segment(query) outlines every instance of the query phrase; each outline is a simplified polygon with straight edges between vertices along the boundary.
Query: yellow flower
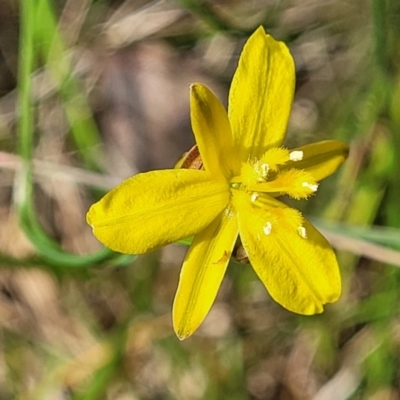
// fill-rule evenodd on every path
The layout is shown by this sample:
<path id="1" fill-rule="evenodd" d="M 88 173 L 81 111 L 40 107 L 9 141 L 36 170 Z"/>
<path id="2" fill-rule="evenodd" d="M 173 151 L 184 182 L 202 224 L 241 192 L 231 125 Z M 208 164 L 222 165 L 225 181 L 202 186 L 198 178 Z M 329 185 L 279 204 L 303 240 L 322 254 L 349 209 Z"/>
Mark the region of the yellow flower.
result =
<path id="1" fill-rule="evenodd" d="M 228 113 L 213 93 L 200 83 L 191 86 L 191 116 L 192 126 L 205 170 L 174 169 L 142 173 L 128 179 L 107 194 L 88 211 L 87 220 L 97 238 L 109 248 L 123 253 L 140 254 L 194 235 L 194 239 L 183 264 L 173 308 L 173 326 L 180 340 L 190 336 L 204 320 L 215 299 L 239 233 L 244 248 L 252 266 L 272 297 L 285 308 L 297 313 L 308 315 L 323 312 L 323 304 L 336 301 L 341 291 L 340 273 L 334 253 L 326 239 L 296 210 L 279 201 L 277 196 L 286 195 L 296 199 L 307 198 L 317 190 L 319 181 L 333 173 L 347 156 L 348 148 L 346 144 L 338 141 L 325 141 L 290 150 L 282 148 L 293 98 L 295 79 L 294 61 L 284 43 L 276 41 L 260 27 L 249 39 L 243 49 L 230 91 Z"/>

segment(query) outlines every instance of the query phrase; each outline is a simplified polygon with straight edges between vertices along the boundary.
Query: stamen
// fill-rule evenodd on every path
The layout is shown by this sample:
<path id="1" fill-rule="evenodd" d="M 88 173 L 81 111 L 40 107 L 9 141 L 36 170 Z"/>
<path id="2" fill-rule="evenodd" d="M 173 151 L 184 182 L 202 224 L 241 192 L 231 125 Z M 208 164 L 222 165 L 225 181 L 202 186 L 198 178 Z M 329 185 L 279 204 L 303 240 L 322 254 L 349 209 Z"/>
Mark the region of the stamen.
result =
<path id="1" fill-rule="evenodd" d="M 307 238 L 307 232 L 305 227 L 303 226 L 299 226 L 298 229 L 297 229 L 300 236 L 305 239 Z"/>
<path id="2" fill-rule="evenodd" d="M 224 213 L 226 216 L 230 218 L 234 216 L 235 214 L 233 210 L 232 211 L 231 207 L 227 207 L 226 209 L 225 207 Z"/>
<path id="3" fill-rule="evenodd" d="M 292 168 L 293 169 L 283 170 L 276 175 L 275 179 L 259 183 L 253 186 L 249 186 L 248 190 L 267 193 L 286 194 L 295 199 L 303 199 L 308 197 L 314 193 L 318 189 L 318 185 L 311 174 L 303 170 Z"/>
<path id="4" fill-rule="evenodd" d="M 302 185 L 302 187 L 308 188 L 313 191 L 311 192 L 316 192 L 318 188 L 318 184 L 317 183 L 313 184 L 307 182 L 303 182 Z"/>
<path id="5" fill-rule="evenodd" d="M 297 150 L 299 151 L 294 151 L 290 152 L 289 157 L 290 160 L 293 161 L 299 161 L 303 159 L 303 151 L 301 151 Z"/>
<path id="6" fill-rule="evenodd" d="M 272 229 L 272 224 L 269 222 L 268 222 L 264 225 L 263 230 L 263 231 L 265 235 L 269 235 L 271 233 Z"/>
<path id="7" fill-rule="evenodd" d="M 295 231 L 299 231 L 299 227 L 303 226 L 303 218 L 301 213 L 297 210 L 289 207 L 281 208 L 278 207 L 274 209 L 274 214 L 277 219 L 277 223 L 279 224 L 279 229 L 284 229 L 291 232 Z"/>
<path id="8" fill-rule="evenodd" d="M 286 148 L 281 148 L 273 147 L 266 151 L 262 157 L 261 156 L 260 162 L 268 165 L 269 170 L 275 172 L 279 170 L 279 166 L 285 164 L 289 159 L 289 152 Z"/>
<path id="9" fill-rule="evenodd" d="M 243 184 L 245 186 L 249 186 L 257 183 L 264 180 L 259 176 L 261 175 L 261 171 L 259 167 L 259 162 L 255 161 L 251 161 L 251 162 L 242 163 L 240 176 L 240 180 Z"/>
<path id="10" fill-rule="evenodd" d="M 242 185 L 242 183 L 240 182 L 231 182 L 230 185 L 231 188 L 234 189 L 240 189 L 240 188 Z"/>
<path id="11" fill-rule="evenodd" d="M 252 193 L 252 194 L 250 199 L 253 204 L 257 199 L 258 199 L 259 195 L 257 192 L 256 192 Z"/>
<path id="12" fill-rule="evenodd" d="M 268 174 L 270 168 L 268 164 L 267 163 L 263 163 L 262 165 L 261 163 L 261 173 L 264 178 L 266 178 Z"/>

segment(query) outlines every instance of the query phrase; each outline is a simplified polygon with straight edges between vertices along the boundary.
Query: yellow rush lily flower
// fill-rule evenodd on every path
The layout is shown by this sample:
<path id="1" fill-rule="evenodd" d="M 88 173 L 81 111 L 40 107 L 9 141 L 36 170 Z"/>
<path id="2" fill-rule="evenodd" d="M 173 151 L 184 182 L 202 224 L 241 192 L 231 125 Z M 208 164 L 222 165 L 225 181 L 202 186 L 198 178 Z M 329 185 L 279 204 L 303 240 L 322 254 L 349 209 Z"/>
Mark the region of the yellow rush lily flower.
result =
<path id="1" fill-rule="evenodd" d="M 248 40 L 244 47 L 230 90 L 228 114 L 213 93 L 202 84 L 192 84 L 190 101 L 192 126 L 203 164 L 204 170 L 184 169 L 172 169 L 141 173 L 124 181 L 90 208 L 86 218 L 96 237 L 109 248 L 122 253 L 141 254 L 194 235 L 194 239 L 185 258 L 173 307 L 173 326 L 179 339 L 187 338 L 199 327 L 213 304 L 239 235 L 252 266 L 274 300 L 290 311 L 307 315 L 323 312 L 323 304 L 336 301 L 340 295 L 341 283 L 339 270 L 335 255 L 326 239 L 296 210 L 289 207 L 276 198 L 285 194 L 295 199 L 305 199 L 317 191 L 319 181 L 333 173 L 346 158 L 349 146 L 339 141 L 324 141 L 289 150 L 282 147 L 294 94 L 295 72 L 293 59 L 284 43 L 275 40 L 260 27 Z"/>

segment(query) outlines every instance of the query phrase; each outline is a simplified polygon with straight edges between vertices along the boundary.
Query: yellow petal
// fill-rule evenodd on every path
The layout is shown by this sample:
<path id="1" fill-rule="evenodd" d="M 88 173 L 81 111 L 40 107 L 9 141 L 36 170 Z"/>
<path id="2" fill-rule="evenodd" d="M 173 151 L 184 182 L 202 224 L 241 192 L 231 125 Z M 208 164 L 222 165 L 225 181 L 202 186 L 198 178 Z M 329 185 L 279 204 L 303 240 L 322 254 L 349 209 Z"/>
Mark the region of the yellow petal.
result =
<path id="1" fill-rule="evenodd" d="M 239 231 L 243 246 L 254 269 L 273 299 L 289 310 L 298 313 L 308 315 L 323 312 L 323 304 L 336 301 L 340 297 L 341 288 L 340 273 L 334 252 L 325 238 L 304 218 L 296 229 L 292 222 L 299 224 L 296 212 L 293 216 L 289 213 L 281 213 L 282 209 L 290 209 L 276 200 L 272 200 L 277 205 L 277 209 L 259 207 L 244 200 L 245 194 L 235 193 L 234 201 L 238 212 Z"/>
<path id="2" fill-rule="evenodd" d="M 229 108 L 228 112 L 234 139 L 234 144 L 238 151 L 241 162 L 245 162 L 254 157 L 259 159 L 269 147 L 280 147 L 284 139 L 293 99 L 295 82 L 295 71 L 293 59 L 288 49 L 284 43 L 276 41 L 269 35 L 265 34 L 264 29 L 260 26 L 248 40 L 243 49 L 236 72 L 233 78 L 229 96 Z"/>
<path id="3" fill-rule="evenodd" d="M 231 255 L 237 236 L 237 222 L 235 216 L 230 216 L 225 211 L 210 225 L 204 230 L 196 235 L 187 255 L 182 268 L 180 278 L 178 289 L 175 298 L 173 308 L 173 323 L 176 334 L 182 340 L 193 334 L 202 322 L 208 313 L 214 301 L 229 262 Z"/>
<path id="4" fill-rule="evenodd" d="M 344 162 L 348 155 L 349 149 L 347 144 L 340 141 L 328 140 L 307 145 L 291 150 L 290 154 L 297 152 L 302 152 L 302 159 L 297 161 L 290 161 L 286 163 L 282 169 L 298 168 L 303 169 L 310 173 L 313 177 L 315 181 L 319 181 L 334 173 L 340 165 Z"/>
<path id="5" fill-rule="evenodd" d="M 233 163 L 237 162 L 237 157 L 233 152 L 233 145 L 231 129 L 225 108 L 223 106 L 215 95 L 205 86 L 201 84 L 195 84 L 191 86 L 191 122 L 197 145 L 198 145 L 205 170 L 210 172 L 214 175 L 224 176 L 225 178 L 230 179 L 233 173 Z"/>
<path id="6" fill-rule="evenodd" d="M 94 235 L 106 246 L 116 251 L 131 254 L 141 254 L 156 248 L 196 234 L 210 224 L 225 207 L 229 199 L 229 190 L 226 182 L 213 180 L 208 172 L 204 171 L 181 169 L 183 170 L 170 170 L 156 171 L 140 174 L 128 179 L 107 194 L 98 202 L 91 207 L 87 215 L 87 222 L 92 226 Z"/>

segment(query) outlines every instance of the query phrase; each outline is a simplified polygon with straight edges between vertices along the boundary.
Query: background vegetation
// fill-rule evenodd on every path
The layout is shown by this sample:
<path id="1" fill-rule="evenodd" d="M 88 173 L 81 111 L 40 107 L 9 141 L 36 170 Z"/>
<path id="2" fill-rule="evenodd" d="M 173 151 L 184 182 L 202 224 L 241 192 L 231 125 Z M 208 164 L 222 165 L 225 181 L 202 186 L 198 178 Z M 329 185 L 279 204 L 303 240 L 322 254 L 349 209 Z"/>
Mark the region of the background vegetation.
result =
<path id="1" fill-rule="evenodd" d="M 400 400 L 400 125 L 400 3 L 395 0 L 230 0 L 0 0 L 0 399 L 143 400 L 173 399 L 336 400 L 349 399 Z M 325 314 L 306 318 L 289 313 L 271 300 L 249 266 L 232 262 L 215 306 L 197 334 L 180 343 L 171 329 L 171 306 L 185 247 L 176 245 L 142 257 L 116 255 L 100 247 L 85 222 L 86 208 L 107 190 L 138 171 L 170 167 L 193 142 L 188 116 L 188 84 L 197 80 L 207 84 L 224 99 L 244 40 L 260 24 L 290 47 L 297 65 L 297 91 L 287 141 L 290 146 L 326 139 L 342 139 L 351 145 L 350 157 L 339 173 L 323 182 L 317 196 L 300 206 L 337 248 L 343 276 L 343 296 L 338 303 L 327 307 Z"/>

